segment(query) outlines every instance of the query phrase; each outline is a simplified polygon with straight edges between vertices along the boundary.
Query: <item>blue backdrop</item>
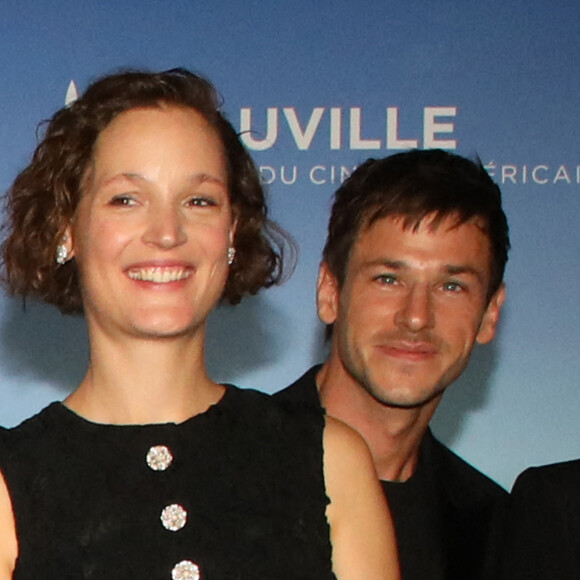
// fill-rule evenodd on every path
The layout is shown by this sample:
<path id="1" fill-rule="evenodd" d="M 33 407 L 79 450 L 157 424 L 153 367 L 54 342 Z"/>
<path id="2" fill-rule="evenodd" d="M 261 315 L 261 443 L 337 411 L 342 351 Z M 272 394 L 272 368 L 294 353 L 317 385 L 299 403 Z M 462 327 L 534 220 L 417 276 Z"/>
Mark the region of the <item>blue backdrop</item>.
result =
<path id="1" fill-rule="evenodd" d="M 0 186 L 4 191 L 34 149 L 36 124 L 62 106 L 71 79 L 82 91 L 93 78 L 126 66 L 157 69 L 184 66 L 207 75 L 221 89 L 229 116 L 237 127 L 254 131 L 246 140 L 269 185 L 272 216 L 294 235 L 302 248 L 297 271 L 286 285 L 217 312 L 211 323 L 208 362 L 215 378 L 270 391 L 279 390 L 324 356 L 323 332 L 315 313 L 314 288 L 331 195 L 345 175 L 368 156 L 382 156 L 405 148 L 439 146 L 469 155 L 478 154 L 503 190 L 513 245 L 507 272 L 508 297 L 498 337 L 492 345 L 477 349 L 467 373 L 448 391 L 434 421 L 435 432 L 463 456 L 507 487 L 525 466 L 580 456 L 579 337 L 580 219 L 580 106 L 577 64 L 580 60 L 579 5 L 578 0 L 424 1 L 388 3 L 383 0 L 337 1 L 331 3 L 216 0 L 210 3 L 181 0 L 121 1 L 7 0 L 0 5 L 0 72 Z M 83 375 L 88 356 L 82 319 L 68 318 L 46 306 L 0 297 L 0 424 L 13 425 L 54 399 L 64 397 Z"/>

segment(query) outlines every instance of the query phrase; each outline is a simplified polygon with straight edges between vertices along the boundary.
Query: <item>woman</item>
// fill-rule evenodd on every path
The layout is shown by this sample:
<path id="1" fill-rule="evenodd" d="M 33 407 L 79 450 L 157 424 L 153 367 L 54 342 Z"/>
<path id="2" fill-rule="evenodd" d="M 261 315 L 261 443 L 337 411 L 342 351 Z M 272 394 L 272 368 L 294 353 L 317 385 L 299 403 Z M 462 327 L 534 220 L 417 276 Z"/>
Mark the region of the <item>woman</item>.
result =
<path id="1" fill-rule="evenodd" d="M 220 114 L 214 89 L 209 83 L 183 69 L 157 73 L 131 72 L 110 76 L 94 83 L 78 101 L 54 115 L 30 165 L 18 176 L 8 195 L 9 235 L 3 247 L 7 285 L 14 294 L 38 296 L 66 312 L 85 312 L 91 345 L 89 369 L 79 387 L 62 403 L 55 403 L 17 428 L 3 432 L 0 453 L 0 579 L 59 578 L 283 579 L 389 579 L 398 577 L 391 523 L 366 450 L 357 436 L 342 425 L 317 415 L 289 416 L 264 394 L 213 383 L 204 367 L 204 342 L 207 316 L 222 296 L 234 304 L 245 294 L 274 283 L 280 275 L 280 254 L 275 252 L 265 230 L 265 206 L 257 172 L 229 122 Z"/>

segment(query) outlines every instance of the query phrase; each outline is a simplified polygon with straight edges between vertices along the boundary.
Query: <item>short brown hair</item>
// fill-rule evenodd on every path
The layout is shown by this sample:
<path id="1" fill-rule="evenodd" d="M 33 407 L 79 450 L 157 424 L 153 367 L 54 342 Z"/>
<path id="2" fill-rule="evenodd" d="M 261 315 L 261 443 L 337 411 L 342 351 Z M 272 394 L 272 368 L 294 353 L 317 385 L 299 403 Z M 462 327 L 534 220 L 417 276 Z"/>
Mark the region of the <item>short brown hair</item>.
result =
<path id="1" fill-rule="evenodd" d="M 268 220 L 264 193 L 257 169 L 235 130 L 219 109 L 221 103 L 217 91 L 208 80 L 181 68 L 156 73 L 141 71 L 127 71 L 106 76 L 94 82 L 78 100 L 57 112 L 44 126 L 44 135 L 35 151 L 31 162 L 17 177 L 6 196 L 6 220 L 4 226 L 8 233 L 2 246 L 4 281 L 10 292 L 24 297 L 35 296 L 58 307 L 63 313 L 81 313 L 83 309 L 78 270 L 74 259 L 59 267 L 55 261 L 56 250 L 64 232 L 74 215 L 81 197 L 83 180 L 99 134 L 117 115 L 130 109 L 171 105 L 196 109 L 216 131 L 223 145 L 227 165 L 230 202 L 237 224 L 234 242 L 236 257 L 230 268 L 223 295 L 232 304 L 238 303 L 245 293 L 255 294 L 259 289 L 280 282 L 283 275 L 282 255 L 285 247 L 293 248 L 290 237 Z"/>

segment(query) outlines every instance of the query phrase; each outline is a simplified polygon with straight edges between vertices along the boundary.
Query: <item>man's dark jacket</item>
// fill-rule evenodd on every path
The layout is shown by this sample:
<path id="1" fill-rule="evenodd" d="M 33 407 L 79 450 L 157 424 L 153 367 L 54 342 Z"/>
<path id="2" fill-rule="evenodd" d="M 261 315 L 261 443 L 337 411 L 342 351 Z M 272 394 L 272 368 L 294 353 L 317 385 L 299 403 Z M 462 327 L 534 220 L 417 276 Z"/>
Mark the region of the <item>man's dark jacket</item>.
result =
<path id="1" fill-rule="evenodd" d="M 500 545 L 502 516 L 508 494 L 490 479 L 464 461 L 436 439 L 428 428 L 423 438 L 416 471 L 408 481 L 403 483 L 383 481 L 382 483 L 393 517 L 397 539 L 403 580 L 467 580 L 493 577 L 493 568 Z M 316 376 L 321 367 L 316 365 L 291 385 L 274 396 L 285 405 L 321 407 L 316 384 Z"/>
<path id="2" fill-rule="evenodd" d="M 501 580 L 565 580 L 580 579 L 580 460 L 566 462 L 528 469 L 518 477 L 512 491 L 507 521 L 507 531 L 502 562 Z"/>

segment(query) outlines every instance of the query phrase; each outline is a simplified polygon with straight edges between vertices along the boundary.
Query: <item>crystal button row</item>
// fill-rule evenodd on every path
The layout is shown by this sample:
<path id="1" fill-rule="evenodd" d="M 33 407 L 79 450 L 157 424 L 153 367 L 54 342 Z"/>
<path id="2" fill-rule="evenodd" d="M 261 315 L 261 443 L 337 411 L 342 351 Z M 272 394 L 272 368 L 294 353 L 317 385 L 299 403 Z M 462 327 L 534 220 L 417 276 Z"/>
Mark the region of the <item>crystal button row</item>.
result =
<path id="1" fill-rule="evenodd" d="M 201 575 L 200 570 L 198 565 L 188 560 L 184 560 L 175 565 L 172 571 L 172 580 L 200 580 Z"/>
<path id="2" fill-rule="evenodd" d="M 168 531 L 177 531 L 183 528 L 187 522 L 187 512 L 180 504 L 173 504 L 164 508 L 160 518 L 163 525 Z M 173 455 L 170 449 L 164 445 L 157 445 L 150 448 L 146 456 L 147 465 L 154 471 L 164 471 L 168 469 L 173 461 Z M 183 560 L 174 566 L 172 573 L 172 580 L 200 580 L 201 576 L 199 566 L 188 560 Z"/>
<path id="3" fill-rule="evenodd" d="M 173 463 L 173 455 L 170 449 L 164 445 L 159 445 L 157 446 L 152 446 L 149 450 L 146 456 L 146 462 L 151 469 L 155 471 L 164 471 Z"/>

